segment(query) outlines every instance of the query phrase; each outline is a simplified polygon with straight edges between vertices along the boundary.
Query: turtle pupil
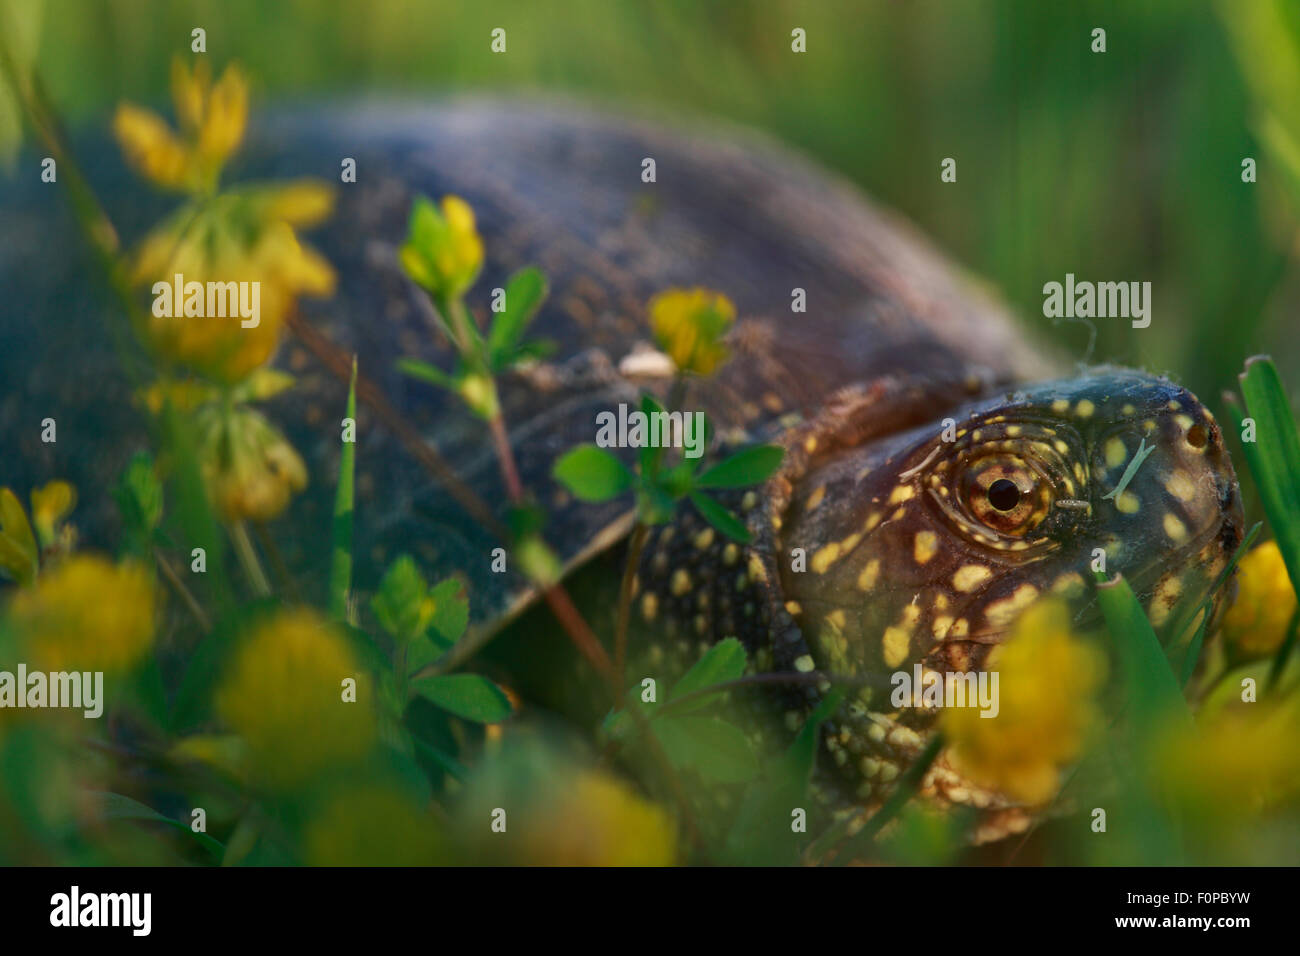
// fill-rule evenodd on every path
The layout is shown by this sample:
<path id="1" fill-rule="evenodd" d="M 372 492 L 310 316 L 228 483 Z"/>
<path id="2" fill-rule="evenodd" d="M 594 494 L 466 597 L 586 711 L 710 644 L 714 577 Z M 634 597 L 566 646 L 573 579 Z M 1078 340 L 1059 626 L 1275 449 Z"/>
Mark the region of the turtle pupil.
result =
<path id="1" fill-rule="evenodd" d="M 987 496 L 989 502 L 993 508 L 1001 512 L 1007 512 L 1012 510 L 1018 505 L 1021 494 L 1019 489 L 1015 483 L 1005 478 L 1000 478 L 992 483 L 988 489 Z"/>

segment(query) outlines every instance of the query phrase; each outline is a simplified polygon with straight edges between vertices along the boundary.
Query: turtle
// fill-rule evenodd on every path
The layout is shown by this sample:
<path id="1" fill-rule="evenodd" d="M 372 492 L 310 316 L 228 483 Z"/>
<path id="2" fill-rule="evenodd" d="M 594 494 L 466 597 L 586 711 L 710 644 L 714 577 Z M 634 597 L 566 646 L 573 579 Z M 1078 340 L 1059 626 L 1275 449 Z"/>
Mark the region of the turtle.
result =
<path id="1" fill-rule="evenodd" d="M 777 475 L 730 501 L 752 532 L 748 544 L 726 538 L 688 507 L 650 535 L 636 574 L 636 618 L 667 645 L 694 655 L 726 636 L 741 639 L 755 669 L 805 675 L 772 699 L 793 728 L 840 674 L 881 676 L 919 666 L 942 672 L 977 672 L 1021 611 L 1040 595 L 1060 594 L 1082 619 L 1097 612 L 1089 565 L 1099 553 L 1129 580 L 1157 627 L 1197 605 L 1242 540 L 1242 499 L 1221 428 L 1202 401 L 1167 377 L 1113 366 L 1075 366 L 1026 331 L 988 289 L 949 261 L 901 217 L 874 204 L 858 188 L 761 134 L 716 123 L 664 122 L 561 101 L 462 96 L 427 104 L 343 102 L 272 109 L 256 117 L 232 179 L 338 178 L 342 158 L 355 160 L 356 182 L 339 185 L 335 216 L 307 237 L 338 269 L 338 294 L 299 304 L 304 323 L 358 361 L 363 374 L 486 502 L 507 501 L 483 425 L 447 395 L 396 371 L 401 356 L 451 363 L 424 296 L 402 272 L 398 254 L 414 198 L 457 194 L 473 207 L 488 257 L 469 302 L 483 321 L 488 291 L 521 266 L 539 265 L 551 288 L 533 329 L 555 345 L 551 357 L 502 380 L 502 402 L 521 476 L 549 517 L 544 532 L 569 572 L 618 549 L 633 525 L 629 501 L 577 502 L 551 475 L 557 457 L 594 436 L 597 413 L 669 390 L 644 318 L 648 298 L 672 286 L 722 290 L 738 308 L 727 361 L 713 376 L 691 380 L 682 406 L 706 412 L 718 443 L 779 442 L 786 454 Z M 89 543 L 111 547 L 118 529 L 104 489 L 148 435 L 112 342 L 113 307 L 56 188 L 26 178 L 0 192 L 0 275 L 6 310 L 0 325 L 0 429 L 5 445 L 0 483 L 22 489 L 61 475 L 84 490 L 78 520 Z M 519 573 L 492 571 L 496 538 L 409 455 L 386 424 L 362 406 L 357 437 L 356 588 L 364 593 L 394 556 L 407 550 L 433 575 L 456 572 L 468 586 L 473 633 L 483 638 L 522 616 L 538 595 Z M 308 598 L 323 593 L 332 489 L 346 385 L 292 338 L 275 358 L 299 383 L 266 407 L 308 461 L 313 484 L 290 509 L 278 539 Z M 862 692 L 824 725 L 822 762 L 856 800 L 877 799 L 923 745 L 927 721 Z M 109 139 L 91 129 L 75 141 L 90 181 L 125 238 L 136 239 L 169 208 L 127 171 Z M 925 785 L 938 798 L 996 809 L 1012 805 L 938 766 Z M 41 422 L 58 420 L 57 443 L 41 441 Z M 645 159 L 655 160 L 654 182 L 642 179 Z"/>

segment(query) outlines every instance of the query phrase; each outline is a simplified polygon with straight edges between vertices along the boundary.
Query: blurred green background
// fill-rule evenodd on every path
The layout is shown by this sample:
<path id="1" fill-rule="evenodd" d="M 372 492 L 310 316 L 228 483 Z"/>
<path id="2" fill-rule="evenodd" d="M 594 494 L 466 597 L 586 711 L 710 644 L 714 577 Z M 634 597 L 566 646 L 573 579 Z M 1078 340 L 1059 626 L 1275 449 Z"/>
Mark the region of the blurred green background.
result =
<path id="1" fill-rule="evenodd" d="M 853 0 L 737 2 L 580 0 L 483 2 L 267 0 L 55 0 L 47 5 L 38 62 L 56 102 L 73 121 L 103 121 L 117 99 L 157 102 L 165 95 L 170 57 L 189 48 L 190 29 L 202 25 L 215 66 L 237 58 L 253 75 L 261 101 L 367 94 L 421 96 L 467 90 L 563 92 L 628 109 L 723 118 L 766 129 L 861 184 L 868 192 L 916 220 L 945 250 L 996 287 L 1025 319 L 1029 334 L 1054 339 L 1071 358 L 1085 359 L 1089 333 L 1077 324 L 1054 327 L 1042 315 L 1042 285 L 1073 271 L 1079 279 L 1152 281 L 1152 327 L 1138 332 L 1120 319 L 1097 319 L 1098 343 L 1092 357 L 1172 372 L 1214 405 L 1249 353 L 1272 350 L 1292 383 L 1300 370 L 1291 314 L 1297 291 L 1291 255 L 1296 229 L 1294 186 L 1260 140 L 1261 116 L 1276 114 L 1294 132 L 1300 123 L 1299 4 L 1281 0 L 1104 0 L 1064 3 L 1035 0 Z M 1242 183 L 1241 162 L 1247 155 L 1258 160 L 1258 184 Z M 489 53 L 489 32 L 507 29 L 508 53 Z M 940 183 L 940 161 L 957 159 L 957 183 Z M 791 53 L 790 31 L 806 29 L 808 53 Z M 1107 51 L 1093 54 L 1091 31 L 1105 28 Z"/>

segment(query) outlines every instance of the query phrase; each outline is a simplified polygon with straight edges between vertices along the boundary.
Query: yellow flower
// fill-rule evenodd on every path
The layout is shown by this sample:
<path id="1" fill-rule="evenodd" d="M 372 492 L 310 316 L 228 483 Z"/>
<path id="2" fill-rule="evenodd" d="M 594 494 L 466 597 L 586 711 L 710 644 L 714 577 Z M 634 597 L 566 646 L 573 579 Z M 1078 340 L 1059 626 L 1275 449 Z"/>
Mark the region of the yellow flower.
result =
<path id="1" fill-rule="evenodd" d="M 129 163 L 148 179 L 165 188 L 195 192 L 209 192 L 214 188 L 222 166 L 242 141 L 248 114 L 248 89 L 246 81 L 238 67 L 229 65 L 215 86 L 211 82 L 210 71 L 205 59 L 199 60 L 192 74 L 178 58 L 172 65 L 172 91 L 180 132 L 179 136 L 154 112 L 126 103 L 119 105 L 113 121 L 114 132 Z"/>
<path id="2" fill-rule="evenodd" d="M 0 489 L 0 571 L 22 584 L 28 584 L 35 578 L 39 565 L 39 549 L 26 514 L 19 499 L 8 487 Z"/>
<path id="3" fill-rule="evenodd" d="M 1071 635 L 1069 610 L 1059 601 L 1042 601 L 1028 608 L 1019 618 L 1008 641 L 992 651 L 985 669 L 998 674 L 999 708 L 996 717 L 982 717 L 980 709 L 971 707 L 947 708 L 942 715 L 942 727 L 950 743 L 952 764 L 975 781 L 1030 805 L 1045 803 L 1058 789 L 1060 769 L 1076 760 L 1097 717 L 1094 693 L 1103 678 L 1105 662 L 1099 650 Z"/>
<path id="4" fill-rule="evenodd" d="M 1196 726 L 1176 728 L 1155 751 L 1156 769 L 1166 791 L 1188 815 L 1217 827 L 1271 810 L 1300 797 L 1300 752 L 1295 743 L 1300 734 L 1300 696 L 1293 694 L 1280 700 L 1236 705 L 1199 716 Z"/>
<path id="5" fill-rule="evenodd" d="M 456 830 L 471 858 L 509 865 L 611 866 L 671 866 L 676 860 L 676 828 L 670 815 L 616 776 L 576 764 L 555 745 L 525 734 L 508 738 L 493 760 L 482 765 L 466 785 Z M 491 824 L 505 825 L 504 833 L 492 830 Z M 505 810 L 504 820 L 496 810 Z"/>
<path id="6" fill-rule="evenodd" d="M 442 846 L 435 820 L 408 796 L 395 788 L 361 784 L 334 794 L 308 824 L 304 840 L 306 863 L 315 866 L 405 866 L 428 865 L 442 861 Z"/>
<path id="7" fill-rule="evenodd" d="M 256 776 L 274 786 L 294 786 L 321 772 L 365 755 L 373 742 L 375 730 L 371 687 L 344 638 L 312 610 L 282 610 L 256 627 L 239 645 L 216 692 L 216 710 L 225 724 L 247 742 L 250 764 Z M 356 701 L 345 700 L 344 680 L 356 680 Z"/>
<path id="8" fill-rule="evenodd" d="M 671 357 L 679 370 L 708 376 L 728 358 L 729 352 L 722 339 L 736 318 L 735 306 L 724 294 L 703 288 L 671 289 L 652 297 L 648 307 L 650 323 L 659 347 Z"/>
<path id="9" fill-rule="evenodd" d="M 20 634 L 28 652 L 46 670 L 122 671 L 137 663 L 149 650 L 154 636 L 155 591 L 152 578 L 143 567 L 130 563 L 117 565 L 100 556 L 84 554 L 75 556 L 41 575 L 31 589 L 16 593 L 10 607 L 10 620 Z"/>
<path id="10" fill-rule="evenodd" d="M 194 418 L 198 459 L 211 500 L 226 521 L 248 520 L 266 522 L 278 516 L 287 506 L 292 496 L 306 487 L 308 476 L 303 460 L 278 430 L 257 411 L 243 406 L 228 407 L 212 405 L 200 410 Z"/>
<path id="11" fill-rule="evenodd" d="M 184 283 L 236 283 L 256 283 L 258 299 L 257 324 L 246 328 L 239 308 L 226 307 L 227 317 L 184 315 L 184 295 L 179 303 L 172 294 L 171 310 L 152 308 L 147 313 L 141 334 L 156 354 L 169 361 L 184 364 L 225 385 L 237 382 L 270 359 L 279 343 L 283 322 L 301 294 L 327 296 L 334 291 L 335 273 L 322 256 L 300 243 L 289 224 L 282 220 L 256 220 L 250 236 L 248 214 L 265 216 L 286 206 L 270 196 L 252 199 L 236 192 L 221 197 L 197 218 L 186 215 L 188 208 L 145 238 L 136 255 L 131 278 L 137 283 L 173 285 L 175 274 L 182 274 Z M 323 200 L 307 197 L 308 183 L 294 187 L 298 203 L 312 203 L 314 215 Z"/>
<path id="12" fill-rule="evenodd" d="M 31 492 L 32 518 L 38 535 L 42 543 L 47 546 L 54 542 L 58 535 L 58 526 L 76 505 L 76 492 L 72 485 L 65 481 L 55 480 Z"/>
<path id="13" fill-rule="evenodd" d="M 475 218 L 471 208 L 463 199 L 449 194 L 442 199 L 441 211 L 427 198 L 421 197 L 414 202 L 408 228 L 408 237 L 401 250 L 401 263 L 411 278 L 434 295 L 453 299 L 458 298 L 475 282 L 483 262 L 484 247 L 476 228 Z"/>
<path id="14" fill-rule="evenodd" d="M 1277 544 L 1271 540 L 1251 550 L 1240 562 L 1238 598 L 1225 614 L 1222 628 L 1225 644 L 1237 659 L 1252 659 L 1273 654 L 1285 639 L 1289 622 L 1297 607 L 1296 596 Z"/>

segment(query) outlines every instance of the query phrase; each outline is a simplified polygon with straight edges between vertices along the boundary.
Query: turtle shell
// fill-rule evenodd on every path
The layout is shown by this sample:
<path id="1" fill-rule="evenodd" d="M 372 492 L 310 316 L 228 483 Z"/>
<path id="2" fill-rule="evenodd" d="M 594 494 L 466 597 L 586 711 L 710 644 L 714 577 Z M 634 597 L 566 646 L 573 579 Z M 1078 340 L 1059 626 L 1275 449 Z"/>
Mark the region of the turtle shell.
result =
<path id="1" fill-rule="evenodd" d="M 571 501 L 550 478 L 552 462 L 571 446 L 594 439 L 596 413 L 669 384 L 630 356 L 649 342 L 646 301 L 666 288 L 704 286 L 727 293 L 738 309 L 730 362 L 689 392 L 690 407 L 704 410 L 719 431 L 751 434 L 795 414 L 810 415 L 838 390 L 902 370 L 944 383 L 1012 381 L 1050 371 L 999 306 L 980 293 L 901 220 L 875 207 L 850 185 L 752 133 L 651 124 L 564 105 L 467 99 L 427 107 L 361 103 L 263 113 L 228 180 L 316 178 L 337 182 L 343 158 L 356 159 L 357 181 L 338 185 L 338 206 L 331 220 L 305 236 L 337 268 L 339 289 L 330 300 L 301 300 L 302 318 L 359 361 L 360 370 L 481 497 L 504 510 L 505 496 L 484 426 L 456 400 L 395 370 L 396 360 L 409 355 L 449 368 L 453 359 L 422 292 L 404 276 L 397 259 L 414 197 L 458 194 L 473 206 L 486 247 L 487 263 L 466 301 L 482 319 L 492 290 L 523 265 L 539 265 L 549 277 L 550 294 L 531 331 L 556 345 L 545 365 L 502 381 L 504 410 L 523 480 L 549 514 L 545 536 L 570 566 L 617 538 L 628 527 L 627 501 L 595 505 Z M 31 156 L 0 196 L 0 282 L 6 293 L 0 340 L 0 433 L 5 437 L 0 482 L 21 492 L 57 476 L 75 482 L 85 503 L 74 518 L 93 543 L 110 546 L 117 534 L 109 489 L 132 452 L 148 447 L 148 417 L 132 399 L 141 380 L 124 368 L 112 343 L 123 322 L 56 186 L 39 182 Z M 431 577 L 456 571 L 467 577 L 473 616 L 481 624 L 498 622 L 529 599 L 521 576 L 491 573 L 491 551 L 500 544 L 404 450 L 390 429 L 364 406 L 358 418 L 356 536 L 359 586 L 364 589 L 400 550 L 415 554 Z M 305 569 L 305 595 L 323 593 L 345 386 L 291 337 L 275 360 L 298 377 L 298 386 L 265 406 L 307 461 L 312 484 L 273 530 L 290 567 Z M 157 194 L 125 169 L 112 141 L 89 134 L 76 144 L 86 175 L 129 245 L 162 217 L 174 201 Z M 42 442 L 41 422 L 57 421 L 57 442 Z M 805 291 L 806 312 L 791 310 L 796 289 Z M 654 159 L 655 182 L 642 181 L 645 159 Z"/>

